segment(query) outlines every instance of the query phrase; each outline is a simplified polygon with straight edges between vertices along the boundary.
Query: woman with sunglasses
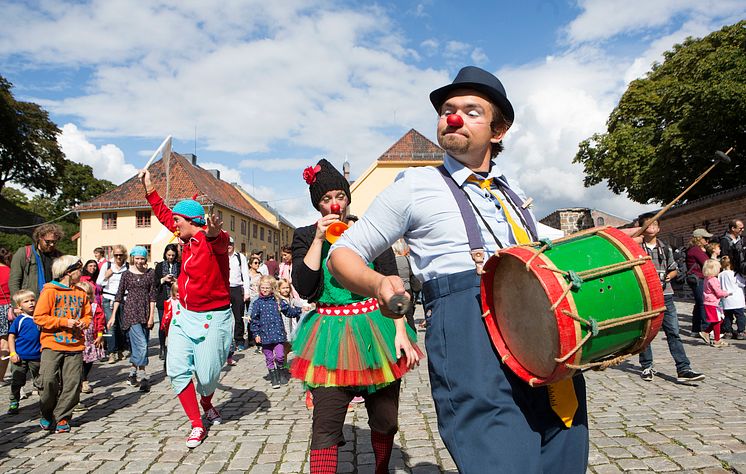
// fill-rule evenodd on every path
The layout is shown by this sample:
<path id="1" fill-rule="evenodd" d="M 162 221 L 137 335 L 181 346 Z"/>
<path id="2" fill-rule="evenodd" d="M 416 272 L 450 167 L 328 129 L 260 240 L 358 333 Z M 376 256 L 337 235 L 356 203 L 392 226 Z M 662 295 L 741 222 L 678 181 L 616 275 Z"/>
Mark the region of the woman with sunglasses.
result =
<path id="1" fill-rule="evenodd" d="M 41 418 L 39 424 L 42 429 L 47 430 L 55 429 L 55 433 L 66 433 L 70 431 L 70 419 L 74 407 L 79 403 L 83 361 L 82 352 L 84 348 L 84 330 L 89 327 L 92 318 L 90 302 L 84 290 L 75 286 L 79 282 L 83 265 L 79 258 L 71 255 L 64 255 L 54 261 L 52 267 L 53 281 L 44 285 L 35 308 L 34 321 L 39 327 L 41 332 L 40 340 L 42 348 L 40 367 L 40 377 L 42 389 L 40 395 Z"/>
<path id="2" fill-rule="evenodd" d="M 114 324 L 109 330 L 111 337 L 107 339 L 106 343 L 109 356 L 108 362 L 112 364 L 124 358 L 123 351 L 127 345 L 126 337 L 121 328 L 121 314 L 122 306 L 119 307 L 119 311 L 114 312 L 114 303 L 121 279 L 122 275 L 129 269 L 129 264 L 127 261 L 127 248 L 123 245 L 115 245 L 113 248 L 113 258 L 101 266 L 96 283 L 102 288 L 102 305 L 107 322 L 114 317 Z"/>
<path id="3" fill-rule="evenodd" d="M 253 304 L 259 299 L 259 281 L 263 275 L 259 270 L 261 263 L 261 259 L 254 254 L 249 260 L 249 277 L 250 281 L 249 283 L 250 293 L 249 306 L 247 312 L 249 316 L 252 312 Z M 247 328 L 245 332 L 247 335 L 247 347 L 256 345 L 255 352 L 260 353 L 260 345 L 255 343 L 254 336 L 251 332 L 250 327 L 250 319 L 247 323 Z"/>

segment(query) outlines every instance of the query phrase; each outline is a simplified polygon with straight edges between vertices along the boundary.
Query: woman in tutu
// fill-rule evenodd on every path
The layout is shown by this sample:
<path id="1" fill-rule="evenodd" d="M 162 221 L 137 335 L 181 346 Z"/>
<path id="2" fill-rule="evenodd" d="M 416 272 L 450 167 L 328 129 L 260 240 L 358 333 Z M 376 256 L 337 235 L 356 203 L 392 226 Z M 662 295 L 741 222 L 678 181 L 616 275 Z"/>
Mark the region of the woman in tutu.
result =
<path id="1" fill-rule="evenodd" d="M 312 203 L 322 216 L 316 224 L 295 230 L 293 244 L 293 282 L 301 297 L 318 304 L 299 325 L 292 349 L 296 356 L 291 365 L 291 375 L 301 380 L 314 396 L 310 468 L 311 473 L 336 473 L 338 446 L 344 444 L 343 427 L 348 405 L 355 396 L 363 396 L 367 410 L 377 473 L 387 472 L 395 434 L 398 429 L 398 409 L 400 378 L 419 361 L 421 353 L 414 343 L 416 336 L 403 319 L 391 320 L 380 313 L 377 300 L 356 295 L 340 286 L 326 269 L 326 260 L 330 245 L 325 236 L 327 228 L 345 215 L 350 200 L 349 183 L 327 160 L 321 160 L 317 165 L 304 170 L 304 177 L 310 188 Z M 394 275 L 397 271 L 392 251 L 374 263 L 379 270 Z"/>

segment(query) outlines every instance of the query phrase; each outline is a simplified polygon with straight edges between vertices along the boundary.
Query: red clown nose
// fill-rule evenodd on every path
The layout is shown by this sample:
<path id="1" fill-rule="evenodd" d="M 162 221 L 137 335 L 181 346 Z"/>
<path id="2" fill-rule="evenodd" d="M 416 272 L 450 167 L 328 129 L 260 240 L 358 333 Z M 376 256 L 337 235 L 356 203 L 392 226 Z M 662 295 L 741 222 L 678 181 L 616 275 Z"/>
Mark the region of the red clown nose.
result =
<path id="1" fill-rule="evenodd" d="M 330 206 L 331 213 L 336 214 L 340 214 L 341 208 L 339 204 L 335 203 Z"/>
<path id="2" fill-rule="evenodd" d="M 448 126 L 456 128 L 461 128 L 464 124 L 464 122 L 461 116 L 456 114 L 450 114 L 449 116 L 448 114 L 446 121 Z"/>

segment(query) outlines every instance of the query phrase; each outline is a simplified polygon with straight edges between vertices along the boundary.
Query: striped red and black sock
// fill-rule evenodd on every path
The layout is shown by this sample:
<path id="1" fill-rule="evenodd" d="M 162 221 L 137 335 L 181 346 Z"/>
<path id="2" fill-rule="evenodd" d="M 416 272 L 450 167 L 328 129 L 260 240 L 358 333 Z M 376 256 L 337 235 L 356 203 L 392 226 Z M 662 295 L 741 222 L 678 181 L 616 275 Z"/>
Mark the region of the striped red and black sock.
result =
<path id="1" fill-rule="evenodd" d="M 312 449 L 310 455 L 310 470 L 311 474 L 335 474 L 337 469 L 338 447 L 335 445 L 330 447 L 321 449 Z"/>
<path id="2" fill-rule="evenodd" d="M 212 404 L 212 400 L 214 393 L 207 396 L 201 396 L 200 400 L 200 404 L 202 407 L 204 411 L 208 411 L 213 406 Z"/>
<path id="3" fill-rule="evenodd" d="M 394 438 L 395 434 L 388 435 L 375 431 L 371 431 L 371 438 L 372 446 L 375 458 L 375 474 L 384 474 L 389 472 L 388 467 L 391 456 Z"/>

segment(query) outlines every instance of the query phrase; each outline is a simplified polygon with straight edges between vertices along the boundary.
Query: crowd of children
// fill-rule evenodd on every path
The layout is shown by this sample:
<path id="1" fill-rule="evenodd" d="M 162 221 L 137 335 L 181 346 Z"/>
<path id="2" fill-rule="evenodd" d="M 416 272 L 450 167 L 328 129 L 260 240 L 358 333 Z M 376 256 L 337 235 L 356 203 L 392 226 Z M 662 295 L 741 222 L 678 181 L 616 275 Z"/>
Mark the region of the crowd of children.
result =
<path id="1" fill-rule="evenodd" d="M 93 393 L 89 379 L 94 363 L 106 359 L 105 337 L 113 355 L 122 351 L 125 339 L 129 341 L 131 367 L 127 382 L 143 391 L 149 391 L 147 345 L 154 322 L 156 293 L 152 269 L 147 268 L 147 249 L 137 246 L 129 253 L 132 265 L 115 256 L 116 269 L 89 259 L 84 265 L 78 257 L 66 255 L 56 258 L 52 266 L 52 281 L 44 285 L 38 300 L 32 291 L 22 289 L 13 294 L 10 302 L 14 309 L 8 331 L 9 359 L 11 366 L 11 394 L 7 413 L 11 415 L 19 413 L 24 386 L 30 381 L 33 388 L 26 391 L 40 394 L 41 428 L 59 433 L 69 432 L 72 412 L 79 404 L 81 393 Z M 220 423 L 220 415 L 211 401 L 232 335 L 227 310 L 220 297 L 221 261 L 207 261 L 193 271 L 205 273 L 205 266 L 215 266 L 210 284 L 171 284 L 169 298 L 165 300 L 159 329 L 168 341 L 163 349 L 164 367 L 193 427 L 187 442 L 188 447 L 198 446 L 206 435 L 199 413 L 192 376 L 197 375 L 197 390 L 202 394 L 200 402 L 206 417 L 213 424 Z M 289 280 L 262 275 L 249 321 L 254 340 L 264 354 L 272 387 L 288 384 L 289 374 L 286 364 L 287 350 L 301 315 L 302 302 L 292 297 L 293 290 Z M 169 210 L 153 197 L 153 204 L 164 221 Z M 102 281 L 104 289 L 116 290 L 110 299 L 103 298 L 97 281 Z M 180 297 L 180 287 L 189 292 L 190 304 Z M 112 349 L 112 334 L 115 330 L 123 331 Z M 200 224 L 195 222 L 196 231 L 206 235 Z M 126 253 L 126 248 L 117 246 L 116 253 Z M 213 294 L 200 295 L 212 288 Z M 191 275 L 188 267 L 183 275 Z M 226 321 L 221 325 L 221 313 Z M 103 311 L 109 302 L 109 311 Z"/>

